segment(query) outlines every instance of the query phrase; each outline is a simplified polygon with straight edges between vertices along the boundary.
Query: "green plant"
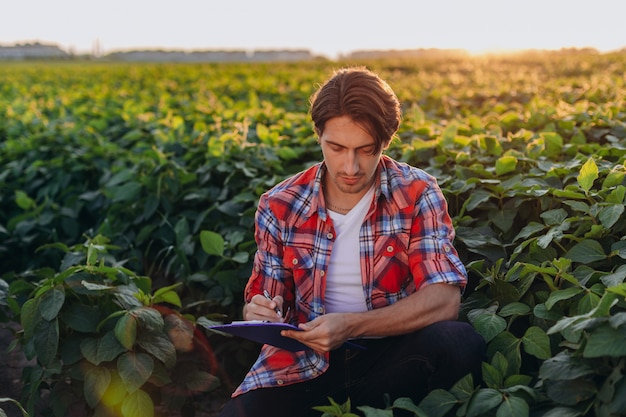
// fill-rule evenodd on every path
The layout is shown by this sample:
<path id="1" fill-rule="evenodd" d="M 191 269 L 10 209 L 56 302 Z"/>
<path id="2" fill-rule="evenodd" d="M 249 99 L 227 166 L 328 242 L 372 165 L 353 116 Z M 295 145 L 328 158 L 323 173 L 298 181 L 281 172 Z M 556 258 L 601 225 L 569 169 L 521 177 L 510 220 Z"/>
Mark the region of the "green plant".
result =
<path id="1" fill-rule="evenodd" d="M 219 385 L 213 353 L 201 332 L 196 331 L 192 317 L 185 317 L 168 306 L 181 307 L 180 299 L 174 288 L 180 285 L 159 288 L 151 294 L 151 279 L 137 275 L 110 254 L 115 249 L 103 236 L 96 236 L 79 245 L 68 247 L 63 244 L 47 245 L 40 250 L 63 250 L 65 255 L 59 272 L 48 269 L 31 271 L 17 277 L 9 287 L 8 298 L 26 299 L 20 309 L 13 312 L 19 317 L 23 330 L 21 341 L 28 359 L 36 358 L 36 364 L 26 370 L 27 408 L 32 415 L 40 390 L 50 390 L 50 406 L 55 415 L 90 411 L 97 415 L 107 415 L 109 409 L 124 417 L 158 415 L 160 405 L 179 410 L 194 394 L 211 391 Z"/>

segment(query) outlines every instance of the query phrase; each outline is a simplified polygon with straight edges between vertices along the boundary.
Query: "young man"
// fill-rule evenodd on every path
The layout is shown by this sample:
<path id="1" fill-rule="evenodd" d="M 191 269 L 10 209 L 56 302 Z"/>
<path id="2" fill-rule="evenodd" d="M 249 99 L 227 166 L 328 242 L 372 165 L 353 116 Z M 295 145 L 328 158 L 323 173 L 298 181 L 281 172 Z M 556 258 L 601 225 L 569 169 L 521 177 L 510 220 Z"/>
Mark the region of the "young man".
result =
<path id="1" fill-rule="evenodd" d="M 467 283 L 466 271 L 452 244 L 454 233 L 446 202 L 434 178 L 419 169 L 398 162 L 382 154 L 398 130 L 401 117 L 400 105 L 394 92 L 379 76 L 363 68 L 338 70 L 311 98 L 311 114 L 323 155 L 322 162 L 280 183 L 261 197 L 256 216 L 256 239 L 258 247 L 252 274 L 245 291 L 244 320 L 286 320 L 299 326 L 302 331 L 283 331 L 283 335 L 299 340 L 311 348 L 297 353 L 264 345 L 257 360 L 222 412 L 220 416 L 295 416 L 320 415 L 311 407 L 328 404 L 328 396 L 339 403 L 350 399 L 354 409 L 359 405 L 385 407 L 385 398 L 411 397 L 416 403 L 433 388 L 447 388 L 469 373 L 479 376 L 485 342 L 470 325 L 457 321 L 462 289 Z M 359 350 L 343 343 L 349 340 L 364 347 Z M 283 319 L 276 312 L 289 312 Z"/>

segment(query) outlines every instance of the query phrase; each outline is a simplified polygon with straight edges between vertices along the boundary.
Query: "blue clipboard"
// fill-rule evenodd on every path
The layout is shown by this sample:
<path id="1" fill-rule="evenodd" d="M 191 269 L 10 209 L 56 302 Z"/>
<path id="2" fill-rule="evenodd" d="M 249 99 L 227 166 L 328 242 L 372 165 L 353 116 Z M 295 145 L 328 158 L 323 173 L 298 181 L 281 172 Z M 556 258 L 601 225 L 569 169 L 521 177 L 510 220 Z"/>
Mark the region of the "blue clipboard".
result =
<path id="1" fill-rule="evenodd" d="M 207 327 L 208 329 L 226 333 L 264 344 L 270 345 L 293 352 L 302 351 L 310 348 L 297 340 L 280 335 L 282 330 L 291 330 L 302 331 L 298 327 L 288 323 L 259 321 L 234 321 L 231 323 Z M 349 341 L 344 344 L 349 348 L 365 349 L 365 347 Z"/>

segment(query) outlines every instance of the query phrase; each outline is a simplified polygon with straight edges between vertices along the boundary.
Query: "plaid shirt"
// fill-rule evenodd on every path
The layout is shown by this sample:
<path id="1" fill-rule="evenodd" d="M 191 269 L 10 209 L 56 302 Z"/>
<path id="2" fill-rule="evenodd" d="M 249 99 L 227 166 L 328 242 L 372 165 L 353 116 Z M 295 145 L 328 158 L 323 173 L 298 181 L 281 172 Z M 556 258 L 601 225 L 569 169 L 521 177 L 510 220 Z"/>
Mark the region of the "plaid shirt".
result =
<path id="1" fill-rule="evenodd" d="M 413 293 L 425 284 L 446 283 L 464 287 L 467 281 L 466 271 L 453 246 L 454 232 L 443 195 L 434 178 L 421 170 L 383 156 L 379 164 L 374 199 L 360 231 L 360 259 L 363 289 L 368 309 L 385 307 Z M 256 241 L 258 246 L 251 277 L 245 289 L 246 302 L 266 288 L 272 295 L 282 295 L 285 303 L 283 309 L 291 308 L 293 324 L 310 321 L 324 313 L 325 279 L 335 238 L 335 230 L 325 207 L 321 187 L 325 166 L 322 162 L 280 183 L 261 197 L 256 215 Z M 274 387 L 308 380 L 320 375 L 327 369 L 329 354 L 312 351 L 291 352 L 264 344 L 257 360 L 233 396 L 262 387 Z"/>

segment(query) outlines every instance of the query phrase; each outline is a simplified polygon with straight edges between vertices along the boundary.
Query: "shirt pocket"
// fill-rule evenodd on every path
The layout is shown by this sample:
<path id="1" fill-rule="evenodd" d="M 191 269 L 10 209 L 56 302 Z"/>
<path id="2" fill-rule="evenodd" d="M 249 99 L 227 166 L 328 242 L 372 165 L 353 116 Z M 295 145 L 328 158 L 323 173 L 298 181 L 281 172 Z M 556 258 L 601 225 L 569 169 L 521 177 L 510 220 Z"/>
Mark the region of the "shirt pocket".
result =
<path id="1" fill-rule="evenodd" d="M 374 288 L 392 294 L 401 293 L 412 281 L 409 264 L 408 251 L 409 236 L 408 233 L 398 233 L 391 235 L 382 235 L 378 237 L 374 243 Z"/>
<path id="2" fill-rule="evenodd" d="M 283 266 L 291 271 L 294 283 L 296 303 L 297 305 L 296 309 L 299 315 L 303 313 L 303 317 L 298 320 L 304 322 L 309 320 L 304 318 L 308 318 L 312 310 L 311 303 L 314 298 L 314 288 L 315 290 L 314 275 L 315 271 L 313 257 L 313 250 L 309 248 L 286 246 L 283 252 Z"/>

